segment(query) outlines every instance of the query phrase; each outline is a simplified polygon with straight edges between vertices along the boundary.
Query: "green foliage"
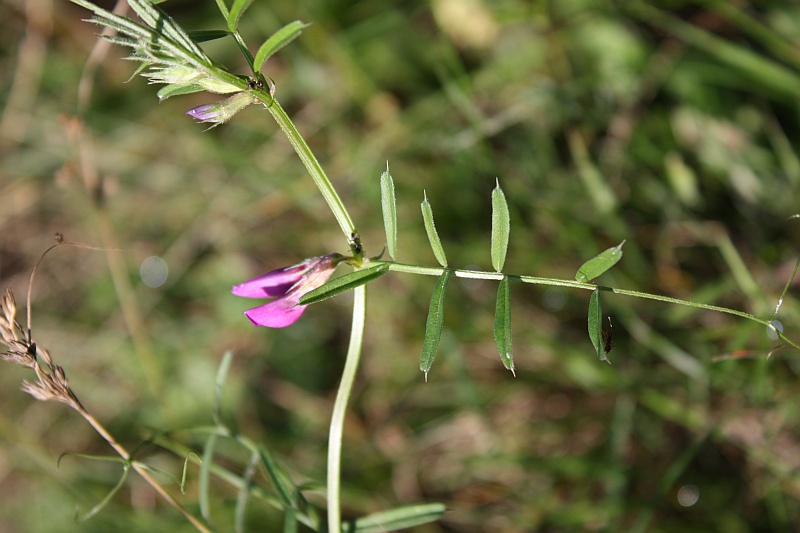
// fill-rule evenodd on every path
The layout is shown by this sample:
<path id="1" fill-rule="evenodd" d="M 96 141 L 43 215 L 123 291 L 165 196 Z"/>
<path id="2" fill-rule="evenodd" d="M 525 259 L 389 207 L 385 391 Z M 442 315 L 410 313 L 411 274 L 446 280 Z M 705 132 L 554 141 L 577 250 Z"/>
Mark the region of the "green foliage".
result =
<path id="1" fill-rule="evenodd" d="M 261 70 L 264 64 L 268 59 L 282 48 L 297 38 L 308 25 L 296 20 L 284 26 L 269 37 L 259 48 L 255 56 L 254 65 L 254 69 L 257 73 Z"/>
<path id="2" fill-rule="evenodd" d="M 625 243 L 624 239 L 619 245 L 610 248 L 602 252 L 584 263 L 578 270 L 574 278 L 580 282 L 588 282 L 598 277 L 618 263 L 623 255 L 622 247 Z"/>
<path id="3" fill-rule="evenodd" d="M 588 317 L 588 328 L 589 336 L 598 358 L 602 361 L 609 362 L 606 356 L 606 343 L 604 342 L 602 329 L 603 315 L 600 297 L 600 293 L 599 289 L 595 289 L 591 294 L 589 302 Z"/>
<path id="4" fill-rule="evenodd" d="M 573 1 L 551 3 L 483 2 L 466 20 L 452 17 L 444 0 L 427 3 L 367 2 L 354 7 L 313 0 L 303 4 L 254 2 L 238 23 L 254 53 L 270 32 L 299 17 L 314 23 L 268 67 L 282 102 L 323 163 L 355 216 L 368 257 L 384 245 L 374 177 L 390 157 L 397 182 L 397 218 L 404 262 L 431 264 L 414 197 L 423 188 L 436 208 L 437 229 L 453 266 L 484 265 L 489 224 L 484 193 L 495 175 L 504 175 L 503 191 L 515 219 L 515 245 L 503 268 L 506 273 L 564 277 L 608 242 L 630 241 L 613 279 L 619 286 L 748 310 L 797 332 L 800 312 L 790 289 L 778 317 L 772 315 L 797 259 L 796 191 L 800 185 L 799 129 L 789 110 L 796 98 L 798 11 L 791 3 L 721 2 L 640 8 Z M 236 349 L 225 392 L 227 411 L 239 434 L 255 436 L 296 479 L 322 480 L 329 408 L 340 374 L 349 313 L 333 299 L 314 306 L 293 328 L 269 332 L 249 326 L 240 314 L 250 304 L 229 296 L 230 285 L 301 258 L 347 248 L 325 205 L 262 108 L 250 107 L 225 126 L 205 134 L 182 113 L 210 98 L 195 94 L 156 103 L 155 88 L 139 79 L 123 84 L 136 67 L 109 57 L 101 61 L 89 107 L 79 107 L 80 124 L 64 120 L 76 108 L 75 91 L 88 54 L 86 14 L 56 1 L 26 25 L 19 10 L 0 6 L 9 23 L 2 128 L 2 281 L 23 295 L 30 269 L 54 230 L 109 251 L 63 248 L 43 262 L 33 293 L 33 326 L 66 369 L 82 400 L 125 442 L 141 442 L 143 428 L 174 429 L 210 421 L 220 352 Z M 367 515 L 422 493 L 449 502 L 443 525 L 426 525 L 428 532 L 481 529 L 580 531 L 590 525 L 603 530 L 792 531 L 800 516 L 791 450 L 797 447 L 796 354 L 774 348 L 762 327 L 725 315 L 604 293 L 598 326 L 614 315 L 614 366 L 598 365 L 586 340 L 586 292 L 514 284 L 515 380 L 499 366 L 492 337 L 495 282 L 455 279 L 447 295 L 448 325 L 439 342 L 445 357 L 423 387 L 409 357 L 419 352 L 430 279 L 394 274 L 369 290 L 367 343 L 344 451 L 344 503 L 354 516 Z M 40 406 L 18 391 L 22 371 L 5 369 L 0 379 L 2 464 L 0 527 L 37 533 L 56 533 L 72 522 L 75 508 L 90 509 L 117 485 L 120 466 L 66 460 L 56 472 L 52 458 L 67 450 L 103 446 L 87 425 L 56 405 Z M 131 508 L 130 481 L 81 531 L 182 532 L 195 530 L 163 505 L 145 514 Z M 210 512 L 222 531 L 234 523 L 234 504 L 251 454 L 219 438 L 210 483 Z M 280 530 L 285 518 L 265 466 L 258 465 L 244 518 L 247 531 Z M 177 433 L 172 448 L 144 447 L 139 457 L 176 474 L 188 452 L 202 453 L 206 435 Z M 187 29 L 225 26 L 219 14 L 197 2 L 189 11 L 167 2 L 160 5 Z M 149 254 L 164 257 L 170 276 L 158 289 L 140 283 L 139 267 Z M 215 62 L 242 71 L 241 56 L 224 38 L 201 47 Z M 95 157 L 79 161 L 74 126 L 89 138 Z M 185 502 L 198 502 L 198 467 L 188 469 Z M 149 348 L 165 387 L 149 383 L 145 354 Z M 694 485 L 701 497 L 695 505 L 678 498 Z M 60 21 L 48 33 L 39 15 Z"/>
<path id="5" fill-rule="evenodd" d="M 380 182 L 381 198 L 381 203 L 386 240 L 387 249 L 389 256 L 392 260 L 396 260 L 397 254 L 397 213 L 394 183 L 387 164 L 387 170 L 381 174 Z"/>
<path id="6" fill-rule="evenodd" d="M 502 272 L 505 261 L 508 246 L 510 230 L 510 218 L 507 201 L 498 181 L 496 186 L 492 193 L 492 221 L 491 244 L 491 256 L 493 269 L 498 272 Z"/>
<path id="7" fill-rule="evenodd" d="M 431 248 L 438 263 L 443 267 L 447 267 L 447 259 L 439 236 L 435 226 L 431 204 L 429 202 L 426 193 L 423 201 L 421 204 L 424 226 Z"/>
<path id="8" fill-rule="evenodd" d="M 509 279 L 506 275 L 499 283 L 496 302 L 494 330 L 494 334 L 497 347 L 501 360 L 507 369 L 514 373 L 514 367 L 512 347 L 511 324 L 510 297 Z"/>
<path id="9" fill-rule="evenodd" d="M 425 330 L 422 353 L 420 360 L 420 370 L 425 373 L 425 377 L 426 381 L 438 348 L 442 333 L 444 318 L 444 303 L 447 286 L 451 275 L 451 271 L 445 269 L 440 276 L 436 284 L 431 297 Z"/>
<path id="10" fill-rule="evenodd" d="M 385 263 L 378 263 L 362 269 L 354 271 L 334 279 L 315 289 L 307 293 L 301 297 L 299 303 L 305 305 L 318 302 L 366 284 L 386 274 L 389 269 L 389 265 Z"/>

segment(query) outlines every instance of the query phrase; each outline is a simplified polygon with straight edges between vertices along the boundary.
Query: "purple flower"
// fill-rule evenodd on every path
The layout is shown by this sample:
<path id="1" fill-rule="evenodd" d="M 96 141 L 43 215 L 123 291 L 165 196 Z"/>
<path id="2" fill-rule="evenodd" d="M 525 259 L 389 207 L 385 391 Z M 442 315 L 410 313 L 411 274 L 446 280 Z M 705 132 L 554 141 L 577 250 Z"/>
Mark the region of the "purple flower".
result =
<path id="1" fill-rule="evenodd" d="M 201 122 L 208 122 L 218 124 L 224 123 L 231 119 L 234 115 L 249 105 L 255 102 L 255 98 L 247 92 L 240 92 L 233 95 L 228 98 L 215 103 L 201 105 L 186 112 L 186 114 Z"/>
<path id="2" fill-rule="evenodd" d="M 328 255 L 307 259 L 298 264 L 278 269 L 233 287 L 232 291 L 234 295 L 251 298 L 276 298 L 268 303 L 249 310 L 244 313 L 255 326 L 281 328 L 293 324 L 304 312 L 306 305 L 298 305 L 300 297 L 325 283 L 344 257 L 340 254 L 334 253 Z"/>

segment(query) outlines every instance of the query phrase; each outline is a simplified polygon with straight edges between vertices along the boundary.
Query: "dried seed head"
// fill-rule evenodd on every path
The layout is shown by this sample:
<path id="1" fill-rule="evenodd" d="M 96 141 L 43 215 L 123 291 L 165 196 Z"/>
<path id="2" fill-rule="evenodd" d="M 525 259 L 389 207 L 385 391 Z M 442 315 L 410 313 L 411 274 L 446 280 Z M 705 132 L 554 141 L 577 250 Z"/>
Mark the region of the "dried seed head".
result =
<path id="1" fill-rule="evenodd" d="M 77 410 L 82 410 L 81 404 L 69 386 L 65 373 L 62 367 L 53 365 L 47 370 L 36 363 L 34 367 L 37 375 L 38 381 L 34 382 L 27 380 L 23 380 L 21 389 L 30 394 L 35 398 L 42 401 L 53 401 L 64 403 Z M 41 353 L 45 354 L 47 352 L 43 349 Z"/>
<path id="2" fill-rule="evenodd" d="M 32 352 L 30 346 L 23 342 L 13 340 L 8 344 L 9 350 L 5 352 L 0 353 L 0 359 L 7 362 L 33 368 L 36 362 L 35 348 Z"/>
<path id="3" fill-rule="evenodd" d="M 0 338 L 2 338 L 3 342 L 8 345 L 10 341 L 16 339 L 15 330 L 15 323 L 16 305 L 13 294 L 10 288 L 7 288 L 0 302 Z"/>
<path id="4" fill-rule="evenodd" d="M 23 380 L 21 389 L 40 401 L 55 401 L 67 404 L 78 411 L 82 410 L 81 404 L 70 388 L 63 368 L 54 364 L 48 351 L 36 345 L 26 334 L 21 325 L 15 320 L 16 308 L 13 292 L 7 288 L 0 301 L 0 341 L 7 346 L 8 350 L 0 354 L 0 360 L 32 368 L 36 373 L 38 381 Z M 40 364 L 38 358 L 45 364 Z"/>
<path id="5" fill-rule="evenodd" d="M 15 299 L 13 295 L 13 291 L 9 288 L 6 288 L 5 292 L 2 298 L 2 312 L 4 317 L 13 321 L 16 313 L 16 306 Z"/>

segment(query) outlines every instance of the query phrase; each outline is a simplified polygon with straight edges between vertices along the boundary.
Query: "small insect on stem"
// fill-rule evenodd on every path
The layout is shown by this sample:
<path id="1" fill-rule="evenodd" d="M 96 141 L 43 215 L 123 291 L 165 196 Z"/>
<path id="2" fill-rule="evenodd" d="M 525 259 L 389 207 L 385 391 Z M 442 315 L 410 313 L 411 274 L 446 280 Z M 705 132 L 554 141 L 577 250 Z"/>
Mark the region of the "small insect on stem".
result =
<path id="1" fill-rule="evenodd" d="M 608 316 L 609 325 L 609 329 L 607 330 L 604 329 L 601 333 L 601 338 L 603 345 L 603 349 L 605 354 L 609 353 L 613 347 L 612 338 L 612 334 L 613 328 L 610 316 Z"/>
<path id="2" fill-rule="evenodd" d="M 353 232 L 350 236 L 350 246 L 352 251 L 354 255 L 361 255 L 363 252 L 363 248 L 358 233 Z"/>

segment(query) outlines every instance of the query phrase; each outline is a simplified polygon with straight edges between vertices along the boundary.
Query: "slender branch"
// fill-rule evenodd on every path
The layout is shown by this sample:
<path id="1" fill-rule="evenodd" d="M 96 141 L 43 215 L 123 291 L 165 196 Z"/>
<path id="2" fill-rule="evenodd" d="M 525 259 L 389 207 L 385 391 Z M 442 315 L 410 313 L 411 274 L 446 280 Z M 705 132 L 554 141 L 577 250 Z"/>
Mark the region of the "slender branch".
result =
<path id="1" fill-rule="evenodd" d="M 733 315 L 773 328 L 771 321 L 740 310 L 644 292 L 604 286 L 564 279 L 514 275 L 510 274 L 458 269 L 450 269 L 456 277 L 475 279 L 500 280 L 505 276 L 512 279 L 531 284 L 566 287 L 593 291 L 597 289 L 611 293 L 691 307 Z M 390 262 L 389 267 L 391 271 L 433 276 L 439 276 L 445 268 L 437 267 L 427 267 Z M 800 345 L 791 340 L 782 333 L 776 329 L 779 338 L 800 351 Z"/>
<path id="2" fill-rule="evenodd" d="M 302 161 L 325 200 L 328 204 L 345 236 L 349 241 L 356 230 L 354 224 L 345 206 L 319 162 L 290 118 L 285 111 L 273 97 L 262 98 L 267 108 L 286 136 Z M 262 91 L 254 92 L 258 97 Z"/>
<path id="3" fill-rule="evenodd" d="M 341 454 L 344 422 L 348 403 L 357 371 L 362 348 L 366 314 L 366 286 L 362 285 L 354 290 L 354 300 L 351 336 L 342 377 L 335 400 L 330 427 L 327 464 L 327 493 L 328 515 L 328 533 L 340 533 L 341 527 L 340 494 Z"/>

